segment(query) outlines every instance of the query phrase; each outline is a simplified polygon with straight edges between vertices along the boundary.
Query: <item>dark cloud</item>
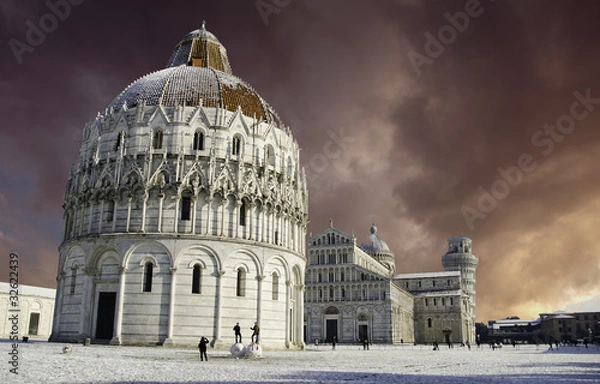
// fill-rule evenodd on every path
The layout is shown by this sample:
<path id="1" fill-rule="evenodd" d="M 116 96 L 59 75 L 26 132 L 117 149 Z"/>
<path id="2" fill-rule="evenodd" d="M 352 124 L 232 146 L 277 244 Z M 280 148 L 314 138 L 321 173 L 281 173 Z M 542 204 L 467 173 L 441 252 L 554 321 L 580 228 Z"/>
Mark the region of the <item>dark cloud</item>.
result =
<path id="1" fill-rule="evenodd" d="M 365 243 L 372 221 L 396 254 L 398 272 L 439 271 L 447 237 L 458 234 L 471 236 L 480 264 L 477 277 L 478 321 L 515 315 L 528 317 L 556 309 L 579 296 L 600 295 L 596 283 L 600 277 L 594 231 L 600 211 L 597 158 L 600 153 L 600 103 L 545 155 L 531 137 L 569 112 L 577 91 L 600 98 L 600 51 L 598 47 L 600 5 L 593 1 L 480 1 L 481 15 L 470 18 L 468 27 L 417 73 L 408 56 L 411 51 L 425 54 L 426 32 L 434 35 L 449 22 L 445 15 L 464 11 L 467 0 L 445 1 L 380 0 L 376 1 L 294 1 L 267 17 L 267 25 L 253 1 L 185 2 L 86 2 L 71 9 L 71 14 L 31 52 L 23 53 L 20 65 L 7 42 L 12 38 L 25 42 L 28 20 L 36 22 L 50 10 L 40 2 L 9 0 L 0 7 L 4 53 L 0 58 L 0 112 L 4 118 L 0 143 L 0 252 L 24 252 L 25 283 L 53 286 L 62 228 L 62 197 L 71 161 L 77 156 L 82 126 L 135 79 L 164 67 L 176 43 L 205 19 L 209 28 L 227 48 L 234 72 L 254 86 L 292 129 L 303 150 L 301 155 L 310 183 L 310 232 L 322 231 L 333 217 L 335 227 L 354 233 Z M 460 209 L 477 209 L 481 188 L 488 192 L 501 176 L 498 170 L 517 166 L 522 155 L 529 155 L 535 164 L 497 203 L 496 207 L 469 225 Z"/>

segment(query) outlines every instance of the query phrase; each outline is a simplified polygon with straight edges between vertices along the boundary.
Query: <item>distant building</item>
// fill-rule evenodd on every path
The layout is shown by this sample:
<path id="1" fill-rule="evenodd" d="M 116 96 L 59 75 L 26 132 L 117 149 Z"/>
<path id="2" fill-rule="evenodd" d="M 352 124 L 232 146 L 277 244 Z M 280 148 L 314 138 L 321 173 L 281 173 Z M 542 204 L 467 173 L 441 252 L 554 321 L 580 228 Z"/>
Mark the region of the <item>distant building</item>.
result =
<path id="1" fill-rule="evenodd" d="M 598 339 L 600 335 L 600 312 L 571 312 L 557 311 L 550 313 L 541 313 L 539 318 L 534 320 L 522 320 L 517 317 L 513 317 L 502 320 L 493 320 L 488 322 L 488 340 L 493 341 L 507 343 L 511 341 L 533 343 L 552 342 L 570 342 L 587 340 L 590 341 Z"/>
<path id="2" fill-rule="evenodd" d="M 475 272 L 478 260 L 472 253 L 471 240 L 465 237 L 453 237 L 448 240 L 449 251 L 441 258 L 445 271 L 407 274 L 396 274 L 395 258 L 385 241 L 378 236 L 376 226 L 371 227 L 370 244 L 357 246 L 356 237 L 335 229 L 331 222 L 329 227 L 323 232 L 309 239 L 306 274 L 305 309 L 305 336 L 307 343 L 316 340 L 328 341 L 336 337 L 338 342 L 354 342 L 366 338 L 371 341 L 381 343 L 415 342 L 419 343 L 475 341 Z"/>
<path id="3" fill-rule="evenodd" d="M 587 338 L 589 340 L 597 340 L 600 335 L 600 312 L 571 312 L 558 311 L 550 313 L 540 313 L 541 323 L 541 333 L 546 339 L 563 342 L 570 342 Z"/>
<path id="4" fill-rule="evenodd" d="M 0 282 L 0 338 L 9 338 L 15 335 L 21 340 L 23 336 L 27 336 L 31 339 L 48 339 L 51 334 L 56 290 L 20 284 L 18 288 L 18 300 L 10 299 L 14 294 L 9 283 Z M 10 319 L 17 314 L 17 320 L 15 323 Z M 11 305 L 18 302 L 18 306 Z M 17 308 L 19 311 L 12 311 Z"/>
<path id="5" fill-rule="evenodd" d="M 538 343 L 542 341 L 541 334 L 541 319 L 522 320 L 517 317 L 513 317 L 501 320 L 493 320 L 488 322 L 488 328 L 487 337 L 488 341 L 493 342 L 509 343 L 513 341 L 520 343 Z"/>

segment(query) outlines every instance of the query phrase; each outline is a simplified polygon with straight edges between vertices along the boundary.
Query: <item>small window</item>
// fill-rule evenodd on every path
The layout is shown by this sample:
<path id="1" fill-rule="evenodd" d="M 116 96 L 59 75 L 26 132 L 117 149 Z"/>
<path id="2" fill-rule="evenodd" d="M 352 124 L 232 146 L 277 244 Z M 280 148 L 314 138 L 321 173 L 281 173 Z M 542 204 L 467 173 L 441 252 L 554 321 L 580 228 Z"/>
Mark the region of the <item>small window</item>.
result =
<path id="1" fill-rule="evenodd" d="M 187 196 L 183 196 L 181 200 L 181 220 L 188 221 L 190 220 L 191 216 L 191 197 Z"/>
<path id="2" fill-rule="evenodd" d="M 428 328 L 432 328 L 432 319 L 430 318 L 427 319 L 428 327 Z"/>
<path id="3" fill-rule="evenodd" d="M 245 296 L 246 286 L 246 272 L 243 268 L 239 268 L 237 272 L 237 278 L 236 295 L 240 297 L 241 297 Z"/>
<path id="4" fill-rule="evenodd" d="M 150 262 L 146 262 L 145 266 L 144 266 L 143 287 L 143 292 L 151 292 L 153 275 L 153 269 L 154 265 Z"/>
<path id="5" fill-rule="evenodd" d="M 77 272 L 77 267 L 75 266 L 73 266 L 71 270 L 70 290 L 70 293 L 73 294 L 75 293 L 76 284 Z"/>
<path id="6" fill-rule="evenodd" d="M 124 137 L 124 133 L 122 131 L 120 132 L 119 133 L 115 144 L 114 151 L 118 151 L 120 147 Z"/>
<path id="7" fill-rule="evenodd" d="M 432 282 L 432 286 L 435 287 L 436 286 L 436 282 L 434 279 Z"/>
<path id="8" fill-rule="evenodd" d="M 245 226 L 246 224 L 246 204 L 245 200 L 242 200 L 239 212 L 239 225 L 241 226 Z"/>
<path id="9" fill-rule="evenodd" d="M 422 284 L 422 282 L 420 281 L 418 281 L 418 287 L 421 288 Z"/>
<path id="10" fill-rule="evenodd" d="M 163 131 L 161 130 L 156 130 L 154 134 L 154 138 L 153 147 L 155 149 L 161 149 L 163 144 Z"/>
<path id="11" fill-rule="evenodd" d="M 279 277 L 275 271 L 272 275 L 272 300 L 278 300 L 279 298 Z"/>
<path id="12" fill-rule="evenodd" d="M 32 313 L 30 314 L 29 325 L 29 329 L 28 334 L 31 336 L 38 335 L 40 313 Z"/>
<path id="13" fill-rule="evenodd" d="M 204 133 L 200 132 L 195 132 L 193 142 L 193 150 L 204 150 Z"/>
<path id="14" fill-rule="evenodd" d="M 436 306 L 437 306 L 437 300 L 435 297 L 433 300 L 433 305 Z"/>
<path id="15" fill-rule="evenodd" d="M 425 302 L 425 306 L 428 306 L 428 300 L 426 297 Z"/>
<path id="16" fill-rule="evenodd" d="M 267 155 L 267 161 L 268 165 L 273 166 L 275 166 L 275 152 L 272 146 L 270 145 L 268 145 L 266 149 Z"/>
<path id="17" fill-rule="evenodd" d="M 241 153 L 241 139 L 239 136 L 235 136 L 233 139 L 232 144 L 232 155 L 237 156 L 239 156 Z"/>
<path id="18" fill-rule="evenodd" d="M 112 222 L 114 218 L 114 213 L 115 203 L 113 200 L 109 200 L 108 202 L 108 206 L 107 210 L 106 217 L 107 222 Z"/>
<path id="19" fill-rule="evenodd" d="M 193 266 L 192 287 L 192 293 L 195 294 L 201 294 L 202 282 L 202 269 L 201 265 L 197 264 Z"/>
<path id="20" fill-rule="evenodd" d="M 445 306 L 445 298 L 441 298 L 441 305 L 444 306 Z"/>

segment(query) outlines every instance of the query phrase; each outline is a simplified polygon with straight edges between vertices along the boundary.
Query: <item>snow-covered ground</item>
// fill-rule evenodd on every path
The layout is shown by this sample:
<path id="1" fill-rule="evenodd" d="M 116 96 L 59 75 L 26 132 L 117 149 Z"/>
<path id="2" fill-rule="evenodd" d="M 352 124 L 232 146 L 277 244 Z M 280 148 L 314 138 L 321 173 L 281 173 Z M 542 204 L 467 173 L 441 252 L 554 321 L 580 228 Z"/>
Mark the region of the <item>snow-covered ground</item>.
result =
<path id="1" fill-rule="evenodd" d="M 0 349 L 4 359 L 0 383 L 152 383 L 203 383 L 207 382 L 236 383 L 389 383 L 520 383 L 600 383 L 600 349 L 596 346 L 564 347 L 550 351 L 544 346 L 516 346 L 493 350 L 486 346 L 479 349 L 456 348 L 452 349 L 442 346 L 438 352 L 426 346 L 372 346 L 367 352 L 359 346 L 339 345 L 333 351 L 329 345 L 309 346 L 306 351 L 264 351 L 262 358 L 236 359 L 224 350 L 208 349 L 209 362 L 200 362 L 198 350 L 155 347 L 121 347 L 98 345 L 72 345 L 72 354 L 62 353 L 64 344 L 40 342 L 20 343 L 18 349 L 19 376 L 9 373 L 10 365 L 7 358 L 12 346 L 7 342 L 0 342 Z"/>

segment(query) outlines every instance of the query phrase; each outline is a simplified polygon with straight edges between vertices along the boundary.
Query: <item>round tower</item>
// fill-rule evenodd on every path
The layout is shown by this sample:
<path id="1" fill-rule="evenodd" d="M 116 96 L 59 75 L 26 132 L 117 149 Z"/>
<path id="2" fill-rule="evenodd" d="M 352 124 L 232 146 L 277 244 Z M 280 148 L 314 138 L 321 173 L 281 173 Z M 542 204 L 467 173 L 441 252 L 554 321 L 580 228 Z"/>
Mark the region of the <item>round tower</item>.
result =
<path id="1" fill-rule="evenodd" d="M 125 88 L 109 105 L 107 109 L 84 127 L 80 152 L 68 178 L 64 204 L 64 240 L 60 247 L 57 296 L 52 339 L 58 341 L 105 340 L 115 344 L 171 344 L 194 345 L 202 334 L 218 344 L 232 324 L 242 318 L 257 321 L 266 332 L 260 343 L 276 348 L 302 347 L 304 256 L 305 233 L 308 220 L 308 196 L 305 173 L 300 164 L 298 143 L 271 106 L 247 83 L 233 74 L 225 48 L 203 23 L 200 29 L 190 32 L 176 46 L 166 68 L 144 75 Z"/>
<path id="2" fill-rule="evenodd" d="M 476 270 L 478 262 L 478 258 L 472 253 L 472 239 L 462 236 L 455 236 L 448 239 L 448 252 L 442 256 L 442 264 L 445 271 L 460 271 L 461 279 L 461 289 L 464 297 L 462 310 L 465 311 L 466 324 L 463 324 L 464 330 L 467 334 L 466 340 L 475 341 L 475 321 L 476 299 Z"/>

